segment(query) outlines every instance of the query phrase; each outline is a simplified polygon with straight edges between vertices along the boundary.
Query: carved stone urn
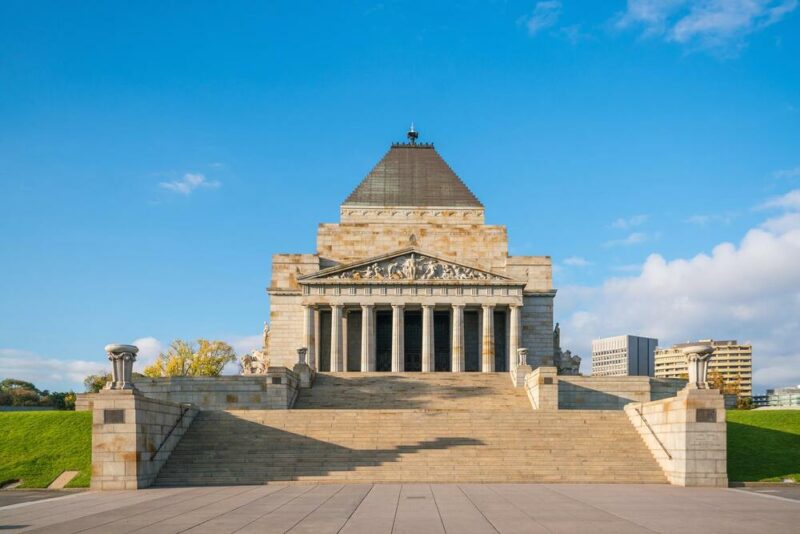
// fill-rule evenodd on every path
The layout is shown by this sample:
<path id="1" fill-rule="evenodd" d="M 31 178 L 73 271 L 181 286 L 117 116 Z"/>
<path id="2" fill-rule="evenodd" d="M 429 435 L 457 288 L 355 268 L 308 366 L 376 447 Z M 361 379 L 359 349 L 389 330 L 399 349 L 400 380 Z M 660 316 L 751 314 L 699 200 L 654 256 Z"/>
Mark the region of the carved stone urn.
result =
<path id="1" fill-rule="evenodd" d="M 687 387 L 688 389 L 708 389 L 707 375 L 708 373 L 708 364 L 711 358 L 713 351 L 712 346 L 708 344 L 699 344 L 681 348 L 687 359 L 689 381 Z"/>
<path id="2" fill-rule="evenodd" d="M 133 345 L 117 344 L 110 344 L 105 346 L 105 350 L 108 355 L 108 359 L 112 362 L 112 380 L 105 387 L 105 389 L 116 390 L 130 390 L 135 389 L 132 382 L 132 368 L 138 352 L 138 347 Z"/>
<path id="3" fill-rule="evenodd" d="M 528 348 L 519 348 L 517 349 L 518 361 L 518 366 L 523 366 L 527 365 Z"/>
<path id="4" fill-rule="evenodd" d="M 298 359 L 298 363 L 301 364 L 305 365 L 307 363 L 306 361 L 308 350 L 306 347 L 301 347 L 297 349 Z"/>

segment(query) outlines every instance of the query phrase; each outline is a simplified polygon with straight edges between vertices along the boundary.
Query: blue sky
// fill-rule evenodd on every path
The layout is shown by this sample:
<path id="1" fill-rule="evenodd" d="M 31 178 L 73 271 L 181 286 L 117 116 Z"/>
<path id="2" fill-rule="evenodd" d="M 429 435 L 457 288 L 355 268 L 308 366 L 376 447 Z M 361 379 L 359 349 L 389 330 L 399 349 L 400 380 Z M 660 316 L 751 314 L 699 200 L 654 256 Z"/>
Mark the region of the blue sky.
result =
<path id="1" fill-rule="evenodd" d="M 268 315 L 267 285 L 273 252 L 314 252 L 316 224 L 337 221 L 340 203 L 414 120 L 424 141 L 430 141 L 486 205 L 488 223 L 507 225 L 513 253 L 553 256 L 558 311 L 566 346 L 584 356 L 588 372 L 591 336 L 633 333 L 658 336 L 663 345 L 699 336 L 753 341 L 757 388 L 800 382 L 800 150 L 800 8 L 795 0 L 655 0 L 583 2 L 565 0 L 536 2 L 331 3 L 179 2 L 3 2 L 0 6 L 0 312 L 0 376 L 13 375 L 52 388 L 78 387 L 87 371 L 104 368 L 103 344 L 139 340 L 148 359 L 173 338 L 221 337 L 243 351 L 254 344 Z"/>

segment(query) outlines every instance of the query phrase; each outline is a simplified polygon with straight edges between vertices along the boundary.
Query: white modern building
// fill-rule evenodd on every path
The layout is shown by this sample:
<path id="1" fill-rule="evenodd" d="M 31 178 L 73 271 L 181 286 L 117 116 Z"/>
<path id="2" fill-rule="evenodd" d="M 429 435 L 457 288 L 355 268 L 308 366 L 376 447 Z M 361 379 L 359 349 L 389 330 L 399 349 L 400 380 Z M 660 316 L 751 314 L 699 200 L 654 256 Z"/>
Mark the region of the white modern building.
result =
<path id="1" fill-rule="evenodd" d="M 629 335 L 617 336 L 592 340 L 592 376 L 654 376 L 655 367 L 654 360 L 654 353 L 658 343 L 658 339 Z"/>

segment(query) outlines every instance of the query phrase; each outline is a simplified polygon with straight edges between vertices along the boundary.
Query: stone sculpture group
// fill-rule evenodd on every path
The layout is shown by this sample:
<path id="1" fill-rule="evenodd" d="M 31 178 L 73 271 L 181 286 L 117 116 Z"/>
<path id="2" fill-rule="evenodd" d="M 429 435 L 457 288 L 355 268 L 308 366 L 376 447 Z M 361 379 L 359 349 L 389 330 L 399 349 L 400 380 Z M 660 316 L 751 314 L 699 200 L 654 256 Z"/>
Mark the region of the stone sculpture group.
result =
<path id="1" fill-rule="evenodd" d="M 413 280 L 417 279 L 424 280 L 488 280 L 496 278 L 485 272 L 467 267 L 442 261 L 437 259 L 413 254 L 379 262 L 374 262 L 365 267 L 361 267 L 347 270 L 338 274 L 338 278 L 342 279 L 363 280 Z"/>

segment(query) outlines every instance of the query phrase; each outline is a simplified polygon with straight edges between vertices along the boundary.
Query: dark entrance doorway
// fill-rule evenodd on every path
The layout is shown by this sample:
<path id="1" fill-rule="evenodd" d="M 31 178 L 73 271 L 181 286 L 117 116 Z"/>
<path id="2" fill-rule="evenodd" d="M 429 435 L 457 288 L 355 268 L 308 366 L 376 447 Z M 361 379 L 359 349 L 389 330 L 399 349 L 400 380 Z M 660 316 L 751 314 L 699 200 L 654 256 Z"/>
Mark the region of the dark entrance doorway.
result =
<path id="1" fill-rule="evenodd" d="M 392 311 L 376 311 L 375 315 L 376 339 L 376 371 L 383 372 L 387 372 L 391 371 L 391 356 L 392 334 Z"/>
<path id="2" fill-rule="evenodd" d="M 422 331 L 422 315 L 421 311 L 406 311 L 404 315 L 404 370 L 407 372 L 421 372 Z"/>
<path id="3" fill-rule="evenodd" d="M 447 372 L 451 371 L 451 345 L 450 312 L 445 311 L 434 312 L 434 370 L 438 372 Z"/>
<path id="4" fill-rule="evenodd" d="M 346 371 L 361 371 L 361 338 L 362 312 L 358 311 L 353 311 L 348 313 L 347 330 Z"/>
<path id="5" fill-rule="evenodd" d="M 504 372 L 508 371 L 508 365 L 506 329 L 506 323 L 507 315 L 505 311 L 494 311 L 494 318 L 495 362 L 495 372 Z"/>
<path id="6" fill-rule="evenodd" d="M 321 310 L 319 314 L 319 330 L 320 334 L 319 347 L 320 353 L 318 356 L 318 369 L 322 372 L 330 372 L 331 336 L 331 312 L 327 310 Z"/>
<path id="7" fill-rule="evenodd" d="M 465 311 L 463 320 L 464 326 L 464 343 L 465 371 L 472 372 L 476 372 L 480 371 L 480 339 L 479 316 L 479 311 Z"/>

